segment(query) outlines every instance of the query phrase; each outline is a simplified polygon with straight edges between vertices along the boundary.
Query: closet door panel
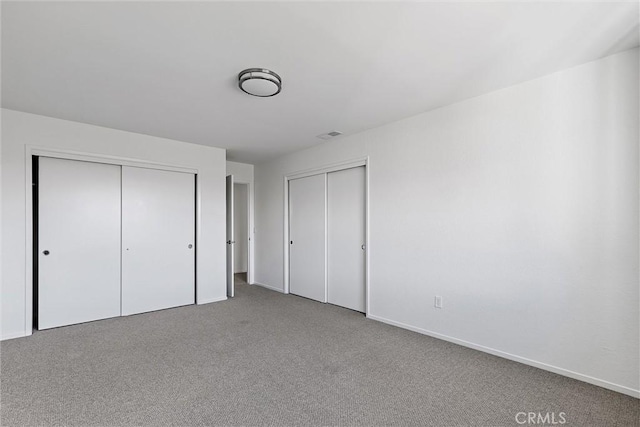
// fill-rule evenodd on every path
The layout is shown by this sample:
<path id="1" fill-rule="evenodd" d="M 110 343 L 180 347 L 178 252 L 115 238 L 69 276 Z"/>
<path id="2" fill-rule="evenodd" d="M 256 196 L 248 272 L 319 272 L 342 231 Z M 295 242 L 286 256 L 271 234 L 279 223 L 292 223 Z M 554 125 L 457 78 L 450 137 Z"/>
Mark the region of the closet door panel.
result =
<path id="1" fill-rule="evenodd" d="M 362 312 L 366 310 L 365 291 L 365 252 L 364 247 L 366 234 L 365 229 L 365 167 L 359 167 L 328 173 L 328 302 L 334 304 Z"/>
<path id="2" fill-rule="evenodd" d="M 195 303 L 195 178 L 194 174 L 122 166 L 122 314 L 126 315 L 162 309 Z"/>
<path id="3" fill-rule="evenodd" d="M 289 183 L 289 229 L 290 246 L 290 293 L 326 303 L 325 292 L 325 174 L 290 180 Z"/>
<path id="4" fill-rule="evenodd" d="M 120 166 L 43 157 L 39 158 L 38 203 L 38 330 L 118 316 L 120 315 L 120 230 L 121 226 L 120 199 Z"/>

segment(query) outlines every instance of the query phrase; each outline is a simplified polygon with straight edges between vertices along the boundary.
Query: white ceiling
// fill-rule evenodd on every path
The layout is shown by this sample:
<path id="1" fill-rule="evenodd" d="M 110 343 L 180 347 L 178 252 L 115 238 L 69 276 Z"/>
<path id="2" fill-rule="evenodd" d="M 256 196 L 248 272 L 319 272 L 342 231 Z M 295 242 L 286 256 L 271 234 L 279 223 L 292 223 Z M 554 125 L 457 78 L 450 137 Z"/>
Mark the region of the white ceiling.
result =
<path id="1" fill-rule="evenodd" d="M 335 129 L 350 134 L 563 69 L 638 45 L 638 3 L 540 3 L 401 3 L 395 2 L 361 3 L 311 2 L 300 3 L 130 2 L 117 3 L 77 2 L 2 2 L 2 105 L 6 108 L 228 149 L 228 160 L 255 163 L 323 142 L 315 136 Z M 242 93 L 236 86 L 237 72 L 250 67 L 267 67 L 283 77 L 283 92 L 274 98 L 255 98 Z"/>

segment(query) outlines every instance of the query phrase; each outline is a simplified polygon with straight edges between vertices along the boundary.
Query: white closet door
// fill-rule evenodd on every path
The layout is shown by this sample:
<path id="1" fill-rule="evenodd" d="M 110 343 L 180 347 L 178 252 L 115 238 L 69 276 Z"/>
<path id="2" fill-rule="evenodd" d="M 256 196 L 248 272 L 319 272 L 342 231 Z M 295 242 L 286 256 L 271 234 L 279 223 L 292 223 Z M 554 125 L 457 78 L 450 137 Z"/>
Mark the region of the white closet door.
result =
<path id="1" fill-rule="evenodd" d="M 38 330 L 112 317 L 120 316 L 120 166 L 41 157 L 39 161 L 38 228 Z"/>
<path id="2" fill-rule="evenodd" d="M 323 174 L 289 181 L 289 220 L 290 228 L 289 232 L 290 246 L 290 293 L 326 303 L 325 291 L 325 175 Z"/>
<path id="3" fill-rule="evenodd" d="M 328 302 L 334 304 L 362 312 L 366 311 L 365 293 L 365 167 L 357 167 L 328 174 Z"/>
<path id="4" fill-rule="evenodd" d="M 195 303 L 195 180 L 193 174 L 122 166 L 122 314 L 127 315 Z"/>

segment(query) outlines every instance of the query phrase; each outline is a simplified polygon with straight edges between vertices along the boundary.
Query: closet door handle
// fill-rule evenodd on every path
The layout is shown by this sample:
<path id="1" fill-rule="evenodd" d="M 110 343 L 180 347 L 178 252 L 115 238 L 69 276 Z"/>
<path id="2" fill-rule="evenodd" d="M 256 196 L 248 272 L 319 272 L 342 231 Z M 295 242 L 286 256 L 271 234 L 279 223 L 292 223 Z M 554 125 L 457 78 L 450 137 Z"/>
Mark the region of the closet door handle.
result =
<path id="1" fill-rule="evenodd" d="M 50 251 L 48 250 L 44 250 L 43 253 L 46 257 L 47 256 L 50 254 Z"/>
<path id="2" fill-rule="evenodd" d="M 362 244 L 361 247 L 361 248 L 364 252 L 365 248 L 365 244 Z"/>

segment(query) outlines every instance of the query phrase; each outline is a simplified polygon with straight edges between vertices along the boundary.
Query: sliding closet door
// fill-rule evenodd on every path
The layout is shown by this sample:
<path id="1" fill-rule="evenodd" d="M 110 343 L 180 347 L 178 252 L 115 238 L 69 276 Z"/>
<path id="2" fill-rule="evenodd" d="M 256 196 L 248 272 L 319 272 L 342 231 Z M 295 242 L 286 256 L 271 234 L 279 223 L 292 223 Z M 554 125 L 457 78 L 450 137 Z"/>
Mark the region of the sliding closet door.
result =
<path id="1" fill-rule="evenodd" d="M 326 303 L 325 291 L 325 175 L 316 175 L 289 181 L 289 220 L 290 228 L 289 232 L 290 244 L 290 293 Z"/>
<path id="2" fill-rule="evenodd" d="M 120 166 L 41 157 L 39 161 L 38 230 L 38 330 L 118 316 L 120 315 Z"/>
<path id="3" fill-rule="evenodd" d="M 122 166 L 122 314 L 127 315 L 195 303 L 195 176 L 191 174 L 159 170 Z"/>
<path id="4" fill-rule="evenodd" d="M 334 304 L 362 312 L 366 311 L 365 296 L 365 189 L 365 167 L 358 167 L 330 173 L 328 175 L 328 302 Z"/>

